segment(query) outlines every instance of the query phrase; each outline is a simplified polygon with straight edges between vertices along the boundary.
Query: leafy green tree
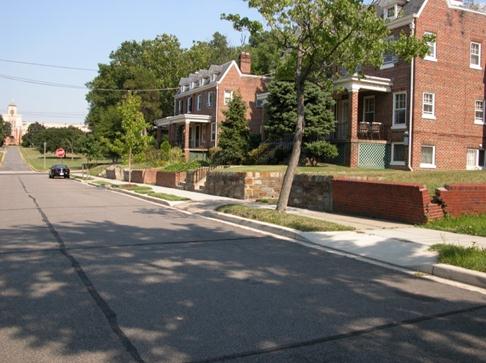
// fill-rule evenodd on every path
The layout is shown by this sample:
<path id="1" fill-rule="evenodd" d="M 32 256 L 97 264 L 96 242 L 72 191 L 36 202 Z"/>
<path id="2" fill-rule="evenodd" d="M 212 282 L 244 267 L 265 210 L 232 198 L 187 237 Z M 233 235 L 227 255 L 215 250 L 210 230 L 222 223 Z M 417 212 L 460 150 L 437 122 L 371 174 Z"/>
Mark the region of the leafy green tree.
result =
<path id="1" fill-rule="evenodd" d="M 118 136 L 120 137 L 114 141 L 121 154 L 127 157 L 128 165 L 129 178 L 128 182 L 131 183 L 132 166 L 132 162 L 134 154 L 139 153 L 146 149 L 150 142 L 150 137 L 146 135 L 147 126 L 148 126 L 141 111 L 141 100 L 139 96 L 130 94 L 119 104 L 118 109 L 122 119 L 122 127 L 123 133 Z"/>
<path id="2" fill-rule="evenodd" d="M 305 106 L 304 87 L 306 82 L 333 79 L 338 76 L 337 70 L 344 70 L 353 75 L 361 65 L 380 66 L 385 53 L 392 51 L 407 62 L 417 55 L 424 56 L 427 52 L 426 37 L 422 42 L 411 36 L 403 34 L 397 40 L 389 38 L 390 32 L 384 20 L 378 16 L 374 6 L 365 5 L 362 0 L 248 0 L 249 6 L 258 10 L 264 19 L 267 27 L 283 51 L 283 56 L 278 59 L 279 64 L 287 64 L 282 68 L 293 69 L 296 91 L 297 117 L 291 156 L 285 175 L 277 207 L 277 211 L 284 211 L 287 206 L 291 188 L 300 157 L 305 123 Z M 223 15 L 224 18 L 232 21 L 236 29 L 248 28 L 252 33 L 261 31 L 263 27 L 261 23 L 236 15 Z"/>
<path id="3" fill-rule="evenodd" d="M 33 123 L 28 126 L 26 134 L 23 136 L 22 141 L 22 145 L 25 147 L 39 147 L 43 142 L 42 136 L 43 132 L 46 128 L 41 124 L 37 122 L 36 122 L 34 123 Z"/>
<path id="4" fill-rule="evenodd" d="M 11 135 L 11 125 L 9 122 L 5 122 L 0 114 L 0 146 L 3 146 L 6 136 L 7 137 Z"/>
<path id="5" fill-rule="evenodd" d="M 93 133 L 87 133 L 81 141 L 81 153 L 85 156 L 87 161 L 86 165 L 88 173 L 91 167 L 92 162 L 97 159 L 101 157 L 103 149 L 99 139 L 97 139 Z"/>
<path id="6" fill-rule="evenodd" d="M 219 150 L 215 157 L 216 161 L 221 164 L 240 164 L 246 159 L 249 150 L 250 134 L 248 123 L 246 119 L 246 106 L 239 94 L 235 94 L 232 100 L 229 102 L 228 107 L 224 112 L 225 119 L 221 125 L 221 131 L 218 144 Z"/>
<path id="7" fill-rule="evenodd" d="M 326 139 L 333 131 L 335 124 L 334 116 L 332 109 L 334 102 L 332 95 L 332 85 L 329 81 L 321 87 L 311 82 L 307 82 L 304 89 L 305 111 L 305 127 L 303 139 L 304 147 L 304 155 L 313 165 L 326 158 L 330 158 L 336 156 L 337 150 L 334 146 L 328 143 Z M 284 81 L 274 81 L 268 86 L 269 94 L 267 106 L 268 119 L 265 124 L 264 129 L 267 140 L 271 142 L 291 142 L 295 130 L 297 117 L 296 106 L 296 94 L 294 82 Z"/>
<path id="8" fill-rule="evenodd" d="M 51 128 L 38 128 L 38 132 L 35 133 L 36 147 L 42 153 L 44 148 L 43 144 L 46 142 L 46 152 L 53 152 L 59 148 L 63 148 L 72 153 L 73 154 L 79 152 L 81 148 L 82 140 L 85 136 L 84 132 L 77 128 L 70 126 L 71 127 Z"/>

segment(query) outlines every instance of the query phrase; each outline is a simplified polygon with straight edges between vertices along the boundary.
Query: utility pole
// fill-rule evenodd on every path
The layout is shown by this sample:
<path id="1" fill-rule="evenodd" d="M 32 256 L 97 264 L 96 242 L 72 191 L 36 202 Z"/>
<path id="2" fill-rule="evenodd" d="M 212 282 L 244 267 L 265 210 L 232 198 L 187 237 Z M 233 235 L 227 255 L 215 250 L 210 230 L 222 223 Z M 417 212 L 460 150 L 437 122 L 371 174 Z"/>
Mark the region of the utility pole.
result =
<path id="1" fill-rule="evenodd" d="M 43 152 L 44 150 L 43 157 L 43 168 L 46 169 L 46 148 L 47 144 L 44 140 L 43 146 L 44 148 Z"/>

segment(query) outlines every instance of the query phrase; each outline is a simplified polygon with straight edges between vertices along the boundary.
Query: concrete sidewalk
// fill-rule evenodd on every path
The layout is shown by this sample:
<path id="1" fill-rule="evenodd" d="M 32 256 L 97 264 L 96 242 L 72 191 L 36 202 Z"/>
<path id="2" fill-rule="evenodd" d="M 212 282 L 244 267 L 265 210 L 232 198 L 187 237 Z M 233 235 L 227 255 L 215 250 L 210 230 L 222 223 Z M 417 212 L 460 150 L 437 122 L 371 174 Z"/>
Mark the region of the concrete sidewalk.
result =
<path id="1" fill-rule="evenodd" d="M 171 203 L 172 206 L 192 212 L 197 213 L 280 235 L 305 241 L 317 246 L 343 252 L 364 258 L 411 270 L 432 273 L 437 263 L 437 253 L 429 250 L 431 245 L 440 243 L 467 246 L 475 245 L 486 248 L 486 237 L 482 237 L 438 231 L 405 224 L 368 218 L 313 211 L 289 207 L 288 212 L 293 214 L 306 216 L 352 227 L 355 231 L 337 232 L 301 232 L 282 227 L 229 215 L 224 215 L 215 211 L 218 206 L 230 203 L 246 204 L 253 207 L 264 208 L 274 208 L 274 206 L 205 194 L 200 192 L 193 192 L 151 185 L 154 191 L 171 194 L 191 199 L 191 202 L 179 202 Z M 108 181 L 113 184 L 127 184 L 125 182 L 94 177 L 95 180 Z M 486 275 L 479 277 L 486 288 Z"/>

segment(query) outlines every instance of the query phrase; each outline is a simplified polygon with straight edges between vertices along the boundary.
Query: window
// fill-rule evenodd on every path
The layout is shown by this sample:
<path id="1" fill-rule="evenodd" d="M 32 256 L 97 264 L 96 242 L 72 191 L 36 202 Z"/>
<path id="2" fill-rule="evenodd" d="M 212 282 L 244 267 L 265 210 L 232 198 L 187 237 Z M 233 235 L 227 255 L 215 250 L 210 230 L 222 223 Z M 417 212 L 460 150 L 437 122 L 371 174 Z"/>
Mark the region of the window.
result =
<path id="1" fill-rule="evenodd" d="M 363 122 L 374 122 L 375 120 L 375 97 L 373 96 L 365 96 L 367 97 L 364 97 L 363 118 Z"/>
<path id="2" fill-rule="evenodd" d="M 468 149 L 467 152 L 467 162 L 466 169 L 471 170 L 485 169 L 486 167 L 485 152 L 484 148 L 483 150 L 475 149 Z"/>
<path id="3" fill-rule="evenodd" d="M 435 94 L 426 92 L 424 93 L 423 94 L 423 104 L 422 117 L 425 118 L 431 119 L 435 119 Z"/>
<path id="4" fill-rule="evenodd" d="M 479 43 L 471 42 L 470 49 L 470 67 L 473 68 L 477 69 L 481 69 L 481 44 Z"/>
<path id="5" fill-rule="evenodd" d="M 394 93 L 393 110 L 393 126 L 404 127 L 406 126 L 406 120 L 407 100 L 407 96 L 406 92 L 400 92 Z"/>
<path id="6" fill-rule="evenodd" d="M 474 122 L 477 124 L 484 124 L 484 100 L 476 100 L 475 103 L 475 117 Z"/>
<path id="7" fill-rule="evenodd" d="M 214 142 L 216 139 L 216 123 L 214 122 L 212 123 L 211 124 L 211 142 Z"/>
<path id="8" fill-rule="evenodd" d="M 189 85 L 185 84 L 187 85 L 183 85 L 183 91 L 181 92 L 185 92 L 189 90 Z"/>
<path id="9" fill-rule="evenodd" d="M 196 100 L 196 107 L 197 111 L 200 111 L 202 107 L 202 95 L 198 94 L 200 95 L 197 95 Z"/>
<path id="10" fill-rule="evenodd" d="M 395 5 L 392 6 L 384 9 L 383 17 L 385 20 L 388 19 L 393 19 L 397 17 L 397 10 L 398 10 Z"/>
<path id="11" fill-rule="evenodd" d="M 208 92 L 207 99 L 207 106 L 212 108 L 215 102 L 215 92 L 211 91 L 212 92 Z"/>
<path id="12" fill-rule="evenodd" d="M 406 146 L 402 143 L 392 143 L 392 152 L 391 165 L 405 165 L 406 159 Z"/>
<path id="13" fill-rule="evenodd" d="M 228 105 L 229 103 L 233 98 L 233 91 L 229 90 L 225 90 L 224 95 L 224 105 Z"/>
<path id="14" fill-rule="evenodd" d="M 436 167 L 435 162 L 435 146 L 429 145 L 422 145 L 421 148 L 421 160 L 420 167 L 423 168 L 434 168 Z"/>
<path id="15" fill-rule="evenodd" d="M 432 40 L 434 41 L 429 41 L 427 44 L 429 48 L 428 52 L 424 59 L 426 60 L 435 61 L 437 60 L 437 45 L 436 40 Z M 426 32 L 425 35 L 437 36 L 436 35 L 436 34 L 430 32 Z"/>
<path id="16" fill-rule="evenodd" d="M 187 100 L 187 113 L 192 113 L 192 97 L 189 97 Z"/>
<path id="17" fill-rule="evenodd" d="M 178 102 L 178 114 L 182 114 L 183 112 L 183 102 L 184 101 L 180 100 Z"/>

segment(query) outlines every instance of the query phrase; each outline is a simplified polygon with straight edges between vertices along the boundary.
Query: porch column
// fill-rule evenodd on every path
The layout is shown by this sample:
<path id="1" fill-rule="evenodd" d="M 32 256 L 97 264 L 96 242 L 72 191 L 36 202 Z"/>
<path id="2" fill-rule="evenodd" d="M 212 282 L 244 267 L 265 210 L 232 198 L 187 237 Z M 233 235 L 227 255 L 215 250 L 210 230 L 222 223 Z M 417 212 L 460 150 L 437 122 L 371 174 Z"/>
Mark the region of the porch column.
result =
<path id="1" fill-rule="evenodd" d="M 185 160 L 189 162 L 190 154 L 189 148 L 190 144 L 190 122 L 186 120 L 185 122 L 184 133 L 184 152 Z"/>
<path id="2" fill-rule="evenodd" d="M 351 167 L 358 167 L 358 153 L 359 155 L 358 136 L 359 112 L 358 113 L 359 105 L 359 90 L 353 89 L 349 91 L 349 111 L 350 113 L 349 118 L 350 122 L 349 127 L 349 141 L 350 139 L 348 165 Z"/>

